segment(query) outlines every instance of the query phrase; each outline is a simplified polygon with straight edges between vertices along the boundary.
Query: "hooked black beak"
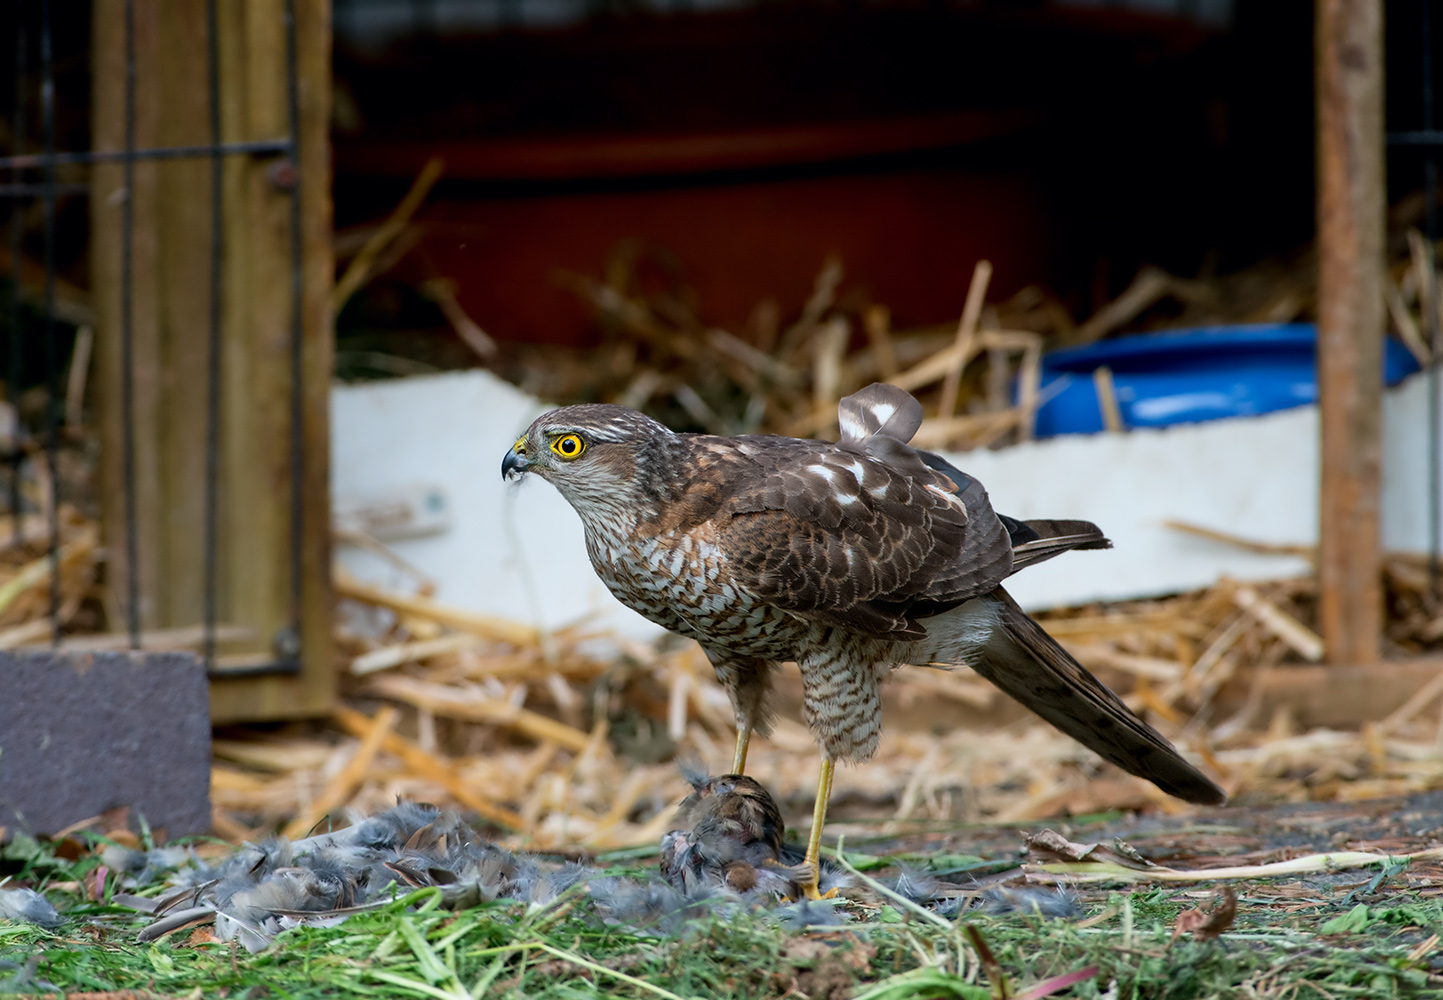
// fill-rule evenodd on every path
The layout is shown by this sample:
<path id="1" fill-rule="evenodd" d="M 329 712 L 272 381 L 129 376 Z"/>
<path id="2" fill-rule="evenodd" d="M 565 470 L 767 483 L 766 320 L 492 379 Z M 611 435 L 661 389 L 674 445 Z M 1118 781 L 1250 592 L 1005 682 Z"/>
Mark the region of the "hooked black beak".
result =
<path id="1" fill-rule="evenodd" d="M 518 477 L 527 470 L 529 464 L 525 454 L 520 452 L 513 446 L 503 459 L 501 468 L 503 480 L 510 480 L 514 475 Z"/>

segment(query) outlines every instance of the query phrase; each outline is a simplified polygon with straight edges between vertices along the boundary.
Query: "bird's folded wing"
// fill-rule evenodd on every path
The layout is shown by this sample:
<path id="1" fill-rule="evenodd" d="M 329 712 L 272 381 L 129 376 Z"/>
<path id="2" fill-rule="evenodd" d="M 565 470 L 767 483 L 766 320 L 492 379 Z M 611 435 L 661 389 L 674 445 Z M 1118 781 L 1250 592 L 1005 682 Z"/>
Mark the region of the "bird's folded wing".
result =
<path id="1" fill-rule="evenodd" d="M 727 582 L 783 609 L 865 634 L 895 638 L 917 638 L 925 633 L 915 622 L 993 588 L 1011 569 L 1011 545 L 978 483 L 959 494 L 951 483 L 917 462 L 918 475 L 910 475 L 871 456 L 797 442 L 794 448 L 780 449 L 752 487 L 734 491 L 732 500 L 715 516 L 715 539 L 725 559 Z"/>

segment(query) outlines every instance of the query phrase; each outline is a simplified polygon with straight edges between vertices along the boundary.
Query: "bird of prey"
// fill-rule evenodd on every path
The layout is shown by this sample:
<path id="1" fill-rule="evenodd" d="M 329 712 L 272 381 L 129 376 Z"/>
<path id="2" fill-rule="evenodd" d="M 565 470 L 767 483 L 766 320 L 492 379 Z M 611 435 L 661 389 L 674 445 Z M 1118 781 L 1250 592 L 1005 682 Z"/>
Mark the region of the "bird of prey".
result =
<path id="1" fill-rule="evenodd" d="M 768 732 L 771 677 L 778 662 L 795 661 L 803 678 L 803 718 L 821 750 L 822 764 L 806 861 L 815 871 L 835 763 L 864 761 L 877 750 L 881 725 L 880 682 L 897 665 L 967 665 L 1060 730 L 1129 772 L 1188 802 L 1218 805 L 1226 796 L 1031 620 L 1000 585 L 1016 570 L 1075 548 L 1107 548 L 1111 543 L 1087 521 L 1019 521 L 994 513 L 983 486 L 941 458 L 907 444 L 923 422 L 921 404 L 893 385 L 874 384 L 840 401 L 837 443 L 761 435 L 730 437 L 677 433 L 633 409 L 607 404 L 568 405 L 539 416 L 502 459 L 503 479 L 533 473 L 554 485 L 581 517 L 591 564 L 616 598 L 654 622 L 700 643 L 730 698 L 739 730 L 732 772 L 743 774 L 750 734 Z"/>

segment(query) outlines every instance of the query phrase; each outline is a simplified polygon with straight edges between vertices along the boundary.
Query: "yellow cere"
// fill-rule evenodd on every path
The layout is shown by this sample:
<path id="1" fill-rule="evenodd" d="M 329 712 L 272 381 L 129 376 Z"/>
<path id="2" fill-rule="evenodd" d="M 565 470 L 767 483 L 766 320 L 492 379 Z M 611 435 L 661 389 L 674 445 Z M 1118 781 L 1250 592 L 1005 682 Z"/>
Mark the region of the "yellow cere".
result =
<path id="1" fill-rule="evenodd" d="M 575 434 L 568 434 L 554 440 L 551 444 L 551 449 L 562 458 L 570 460 L 578 457 L 586 450 L 586 444 L 580 436 Z"/>
<path id="2" fill-rule="evenodd" d="M 524 454 L 526 450 L 526 438 L 524 435 L 517 439 L 512 448 L 513 451 L 518 454 Z"/>

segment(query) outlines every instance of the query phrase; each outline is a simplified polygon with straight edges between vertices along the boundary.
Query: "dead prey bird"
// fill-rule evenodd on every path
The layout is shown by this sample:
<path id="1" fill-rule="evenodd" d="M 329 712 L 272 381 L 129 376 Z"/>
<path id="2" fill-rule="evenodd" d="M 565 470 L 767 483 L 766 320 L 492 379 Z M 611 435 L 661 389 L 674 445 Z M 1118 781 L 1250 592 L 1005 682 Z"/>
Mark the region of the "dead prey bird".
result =
<path id="1" fill-rule="evenodd" d="M 667 883 L 692 895 L 708 887 L 723 888 L 746 897 L 796 899 L 802 895 L 812 873 L 802 863 L 802 853 L 784 844 L 785 824 L 779 808 L 766 788 L 748 776 L 732 774 L 712 777 L 683 766 L 682 772 L 694 790 L 679 806 L 672 830 L 663 837 L 661 848 L 661 872 Z M 828 889 L 842 885 L 842 876 L 824 863 L 821 878 Z"/>
<path id="2" fill-rule="evenodd" d="M 610 404 L 566 406 L 541 415 L 503 457 L 503 478 L 533 473 L 553 484 L 581 517 L 591 564 L 616 598 L 659 625 L 701 643 L 732 703 L 739 732 L 732 771 L 743 775 L 750 735 L 769 731 L 771 678 L 779 661 L 796 661 L 803 681 L 803 717 L 821 750 L 822 763 L 806 863 L 815 871 L 835 761 L 865 761 L 877 750 L 881 726 L 880 682 L 896 665 L 967 665 L 1058 728 L 1125 770 L 1188 802 L 1219 804 L 1225 794 L 1030 619 L 1000 585 L 1014 571 L 1070 550 L 1110 547 L 1098 527 L 1086 521 L 1017 521 L 995 513 L 981 484 L 937 456 L 908 445 L 923 421 L 921 404 L 901 389 L 877 383 L 840 401 L 838 443 L 756 435 L 732 437 L 676 433 L 637 411 Z"/>

